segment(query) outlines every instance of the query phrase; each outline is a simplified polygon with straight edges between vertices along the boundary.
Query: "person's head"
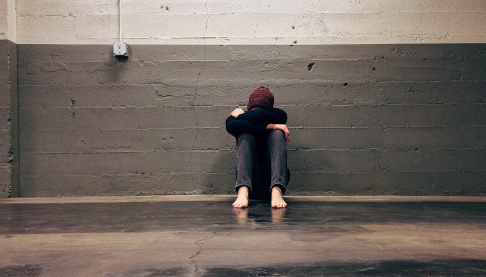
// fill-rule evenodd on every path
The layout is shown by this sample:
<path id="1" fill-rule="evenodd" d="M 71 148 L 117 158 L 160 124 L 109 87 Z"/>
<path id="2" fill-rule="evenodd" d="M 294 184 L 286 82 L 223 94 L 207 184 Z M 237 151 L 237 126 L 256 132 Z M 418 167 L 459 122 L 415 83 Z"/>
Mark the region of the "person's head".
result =
<path id="1" fill-rule="evenodd" d="M 273 95 L 268 88 L 269 87 L 261 86 L 252 91 L 249 97 L 249 101 L 247 107 L 248 110 L 251 110 L 255 108 L 262 108 L 266 110 L 271 111 L 273 110 L 274 101 L 274 97 Z"/>

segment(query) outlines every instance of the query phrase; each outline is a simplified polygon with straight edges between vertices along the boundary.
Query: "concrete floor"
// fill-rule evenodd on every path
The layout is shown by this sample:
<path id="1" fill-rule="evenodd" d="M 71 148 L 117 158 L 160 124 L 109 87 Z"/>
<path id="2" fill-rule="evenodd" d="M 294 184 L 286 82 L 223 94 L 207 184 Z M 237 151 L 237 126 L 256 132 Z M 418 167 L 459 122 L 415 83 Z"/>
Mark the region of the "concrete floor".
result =
<path id="1" fill-rule="evenodd" d="M 270 209 L 268 201 L 253 201 L 248 209 L 236 210 L 231 207 L 234 196 L 161 196 L 157 197 L 113 197 L 6 199 L 0 199 L 0 276 L 261 276 L 276 275 L 281 276 L 378 275 L 477 276 L 486 275 L 486 198 L 470 197 L 286 197 L 289 207 L 283 210 Z"/>

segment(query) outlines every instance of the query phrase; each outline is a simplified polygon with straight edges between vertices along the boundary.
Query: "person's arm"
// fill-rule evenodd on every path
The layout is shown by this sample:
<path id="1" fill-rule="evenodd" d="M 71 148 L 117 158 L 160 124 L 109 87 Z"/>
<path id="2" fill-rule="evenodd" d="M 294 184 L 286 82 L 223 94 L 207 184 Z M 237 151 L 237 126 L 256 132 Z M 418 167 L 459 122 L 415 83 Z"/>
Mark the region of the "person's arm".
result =
<path id="1" fill-rule="evenodd" d="M 266 127 L 267 130 L 281 130 L 285 135 L 287 141 L 289 141 L 289 132 L 288 128 L 286 124 L 268 124 Z"/>
<path id="2" fill-rule="evenodd" d="M 257 124 L 247 120 L 238 120 L 234 117 L 233 116 L 229 116 L 226 120 L 226 129 L 228 133 L 232 135 L 236 138 L 240 135 L 246 133 L 251 134 L 255 134 L 265 132 L 267 129 L 265 125 L 263 125 Z"/>
<path id="3" fill-rule="evenodd" d="M 285 135 L 287 140 L 289 140 L 289 130 L 285 124 L 287 120 L 287 114 L 282 109 L 275 108 L 271 112 L 263 109 L 258 109 L 245 112 L 240 108 L 236 108 L 226 120 L 226 128 L 227 132 L 236 137 L 244 133 L 255 134 L 261 133 L 267 130 L 281 130 Z"/>
<path id="4" fill-rule="evenodd" d="M 241 113 L 242 109 L 235 119 L 242 120 L 247 120 L 257 124 L 266 125 L 273 123 L 274 124 L 285 124 L 287 121 L 287 116 L 286 112 L 275 107 L 272 111 L 269 111 L 262 109 L 251 110 L 246 112 Z"/>

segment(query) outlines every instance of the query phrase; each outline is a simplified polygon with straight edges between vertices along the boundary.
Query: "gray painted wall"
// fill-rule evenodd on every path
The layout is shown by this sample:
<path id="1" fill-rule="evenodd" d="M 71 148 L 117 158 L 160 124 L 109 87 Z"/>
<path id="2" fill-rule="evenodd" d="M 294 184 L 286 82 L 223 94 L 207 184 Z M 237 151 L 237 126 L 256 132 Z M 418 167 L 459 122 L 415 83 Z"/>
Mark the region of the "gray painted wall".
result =
<path id="1" fill-rule="evenodd" d="M 10 193 L 10 176 L 11 168 L 9 163 L 8 165 L 8 154 L 10 146 L 10 125 L 8 120 L 10 109 L 10 88 L 8 82 L 9 71 L 8 60 L 8 40 L 0 40 L 0 197 L 7 197 Z"/>
<path id="2" fill-rule="evenodd" d="M 298 195 L 348 194 L 449 195 L 484 195 L 486 190 L 486 104 L 486 44 L 408 44 L 402 45 L 245 46 L 205 46 L 131 45 L 131 57 L 126 61 L 119 61 L 110 55 L 111 45 L 18 45 L 20 136 L 20 196 L 131 195 L 172 194 L 219 194 L 234 193 L 234 139 L 224 130 L 224 120 L 237 105 L 245 105 L 250 91 L 261 84 L 269 85 L 276 98 L 276 104 L 288 112 L 291 137 L 289 148 L 289 165 L 292 175 L 289 194 Z"/>
<path id="3" fill-rule="evenodd" d="M 18 158 L 15 154 L 17 151 L 17 119 L 16 112 L 18 111 L 17 106 L 17 81 L 16 74 L 17 68 L 16 45 L 8 40 L 0 40 L 0 198 L 8 197 L 13 193 L 17 194 L 18 187 L 13 188 L 11 184 L 18 184 L 18 177 L 13 169 L 14 162 L 18 162 Z"/>

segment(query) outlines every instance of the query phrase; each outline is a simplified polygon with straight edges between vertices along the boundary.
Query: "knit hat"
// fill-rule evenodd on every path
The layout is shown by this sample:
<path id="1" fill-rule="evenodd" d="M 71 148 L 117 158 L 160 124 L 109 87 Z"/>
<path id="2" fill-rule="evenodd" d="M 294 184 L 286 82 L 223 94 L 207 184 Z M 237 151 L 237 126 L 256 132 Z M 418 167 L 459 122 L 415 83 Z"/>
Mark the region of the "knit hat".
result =
<path id="1" fill-rule="evenodd" d="M 263 108 L 269 111 L 273 110 L 274 101 L 274 97 L 273 95 L 268 88 L 264 86 L 261 86 L 252 91 L 252 92 L 249 97 L 249 101 L 248 104 L 247 109 L 250 110 L 253 108 L 258 106 Z"/>

